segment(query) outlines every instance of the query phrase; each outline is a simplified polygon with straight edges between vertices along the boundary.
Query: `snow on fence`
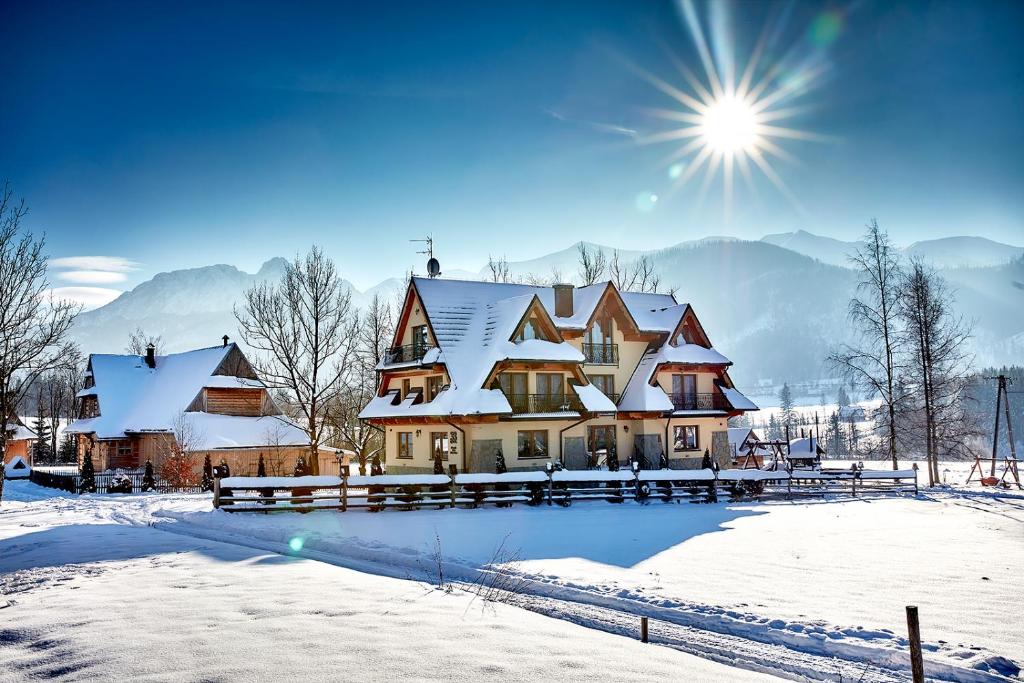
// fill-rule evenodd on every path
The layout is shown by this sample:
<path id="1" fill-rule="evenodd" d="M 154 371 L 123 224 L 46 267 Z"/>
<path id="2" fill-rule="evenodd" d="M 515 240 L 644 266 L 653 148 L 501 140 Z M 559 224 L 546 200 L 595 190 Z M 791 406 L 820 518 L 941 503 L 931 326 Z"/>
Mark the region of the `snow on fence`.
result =
<path id="1" fill-rule="evenodd" d="M 752 470 L 665 470 L 577 471 L 566 470 L 438 475 L 320 476 L 294 477 L 229 477 L 215 482 L 214 507 L 228 511 L 253 511 L 257 512 L 368 509 L 375 512 L 388 508 L 401 509 L 475 507 L 491 504 L 504 508 L 516 503 L 570 506 L 574 501 L 601 500 L 618 503 L 628 500 L 640 502 L 665 501 L 715 502 L 722 493 L 734 498 L 748 496 L 820 496 L 828 494 L 917 493 L 917 471 L 814 470 L 774 471 Z"/>

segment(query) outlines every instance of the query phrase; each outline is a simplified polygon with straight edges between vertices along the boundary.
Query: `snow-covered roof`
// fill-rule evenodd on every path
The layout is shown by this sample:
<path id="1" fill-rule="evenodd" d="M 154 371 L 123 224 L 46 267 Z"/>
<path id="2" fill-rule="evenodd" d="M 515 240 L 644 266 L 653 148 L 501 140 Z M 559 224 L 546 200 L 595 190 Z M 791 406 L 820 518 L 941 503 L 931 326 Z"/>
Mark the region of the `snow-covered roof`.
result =
<path id="1" fill-rule="evenodd" d="M 813 457 L 817 455 L 819 451 L 824 454 L 824 448 L 814 436 L 792 439 L 789 443 L 789 457 Z"/>
<path id="2" fill-rule="evenodd" d="M 604 295 L 615 287 L 610 281 L 573 289 L 573 315 L 556 317 L 554 287 L 507 283 L 420 278 L 414 278 L 412 283 L 430 323 L 437 345 L 423 360 L 409 365 L 444 363 L 452 382 L 430 402 L 416 403 L 417 397 L 400 402 L 394 390 L 372 400 L 359 415 L 364 418 L 434 416 L 512 413 L 503 393 L 484 386 L 496 363 L 508 360 L 582 363 L 585 359 L 579 350 L 564 341 L 529 340 L 517 343 L 508 341 L 532 304 L 538 303 L 559 330 L 584 331 Z M 672 402 L 662 389 L 649 385 L 656 367 L 662 363 L 728 365 L 730 361 L 714 349 L 692 344 L 676 346 L 666 343 L 653 353 L 644 356 L 625 393 L 618 410 L 673 411 Z M 668 335 L 678 328 L 689 306 L 677 303 L 672 295 L 629 292 L 618 292 L 627 311 L 641 331 Z M 615 407 L 597 388 L 573 387 L 588 411 L 611 412 Z M 405 365 L 383 364 L 379 368 L 400 369 Z"/>
<path id="3" fill-rule="evenodd" d="M 9 479 L 28 478 L 31 471 L 30 467 L 23 457 L 19 455 L 11 458 L 4 466 L 4 476 Z"/>
<path id="4" fill-rule="evenodd" d="M 34 440 L 37 438 L 37 434 L 23 424 L 17 423 L 12 423 L 8 422 L 5 426 L 6 430 L 9 434 L 8 441 L 27 440 Z"/>
<path id="5" fill-rule="evenodd" d="M 155 367 L 150 368 L 142 356 L 130 355 L 92 354 L 90 358 L 94 386 L 81 390 L 77 396 L 96 396 L 100 416 L 75 420 L 65 431 L 72 433 L 95 433 L 99 439 L 124 438 L 125 434 L 172 431 L 178 415 L 187 409 L 203 388 L 264 388 L 263 383 L 255 379 L 213 374 L 236 346 L 232 344 L 155 357 Z M 223 415 L 188 411 L 185 415 L 201 438 L 197 449 L 261 446 L 276 443 L 287 445 L 308 444 L 308 439 L 302 430 L 278 416 L 256 417 Z M 276 441 L 267 440 L 271 431 L 277 434 Z"/>

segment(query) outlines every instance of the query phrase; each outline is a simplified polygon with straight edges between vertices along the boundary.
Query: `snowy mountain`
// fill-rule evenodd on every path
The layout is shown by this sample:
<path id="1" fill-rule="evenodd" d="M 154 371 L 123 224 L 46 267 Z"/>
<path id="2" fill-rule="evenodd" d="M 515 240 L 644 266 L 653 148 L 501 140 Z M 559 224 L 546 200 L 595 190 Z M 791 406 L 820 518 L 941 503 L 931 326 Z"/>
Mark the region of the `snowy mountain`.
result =
<path id="1" fill-rule="evenodd" d="M 1024 248 L 998 242 L 981 237 L 967 236 L 958 236 L 916 242 L 901 250 L 905 256 L 920 258 L 938 268 L 984 267 L 1004 265 L 1024 254 Z M 814 234 L 804 230 L 766 235 L 761 240 L 811 257 L 828 264 L 849 267 L 848 255 L 854 252 L 862 243 L 858 241 L 845 241 Z"/>
<path id="2" fill-rule="evenodd" d="M 668 248 L 647 252 L 662 279 L 662 289 L 675 288 L 678 300 L 692 303 L 716 346 L 735 362 L 733 378 L 744 387 L 763 379 L 795 381 L 815 380 L 829 374 L 822 361 L 831 347 L 851 337 L 845 310 L 856 279 L 854 271 L 819 257 L 846 243 L 805 233 L 795 233 L 789 247 L 771 243 L 782 236 L 774 235 L 757 242 L 716 237 L 684 242 Z M 247 288 L 262 280 L 278 280 L 286 262 L 278 257 L 265 263 L 257 273 L 247 273 L 227 264 L 162 273 L 100 308 L 81 314 L 73 332 L 86 352 L 122 352 L 132 331 L 141 326 L 147 333 L 161 335 L 167 352 L 217 344 L 223 334 L 238 338 L 232 309 Z M 1024 306 L 1024 259 L 1002 265 L 942 270 L 956 291 L 957 305 L 966 318 L 976 320 L 975 347 L 978 365 L 995 365 L 1018 361 L 1024 352 L 1024 325 L 1014 313 Z M 554 268 L 564 280 L 576 279 L 577 244 L 538 258 L 508 264 L 514 277 L 550 277 Z M 361 293 L 349 284 L 355 306 L 363 307 L 375 293 L 395 302 L 405 281 L 396 275 Z M 931 246 L 947 240 L 936 240 L 915 245 L 917 254 L 938 254 Z M 465 279 L 475 274 L 454 270 L 441 275 Z M 645 252 L 620 251 L 621 258 L 633 259 Z M 808 249 L 819 246 L 818 256 L 804 254 L 793 248 Z M 588 244 L 611 255 L 611 247 Z"/>

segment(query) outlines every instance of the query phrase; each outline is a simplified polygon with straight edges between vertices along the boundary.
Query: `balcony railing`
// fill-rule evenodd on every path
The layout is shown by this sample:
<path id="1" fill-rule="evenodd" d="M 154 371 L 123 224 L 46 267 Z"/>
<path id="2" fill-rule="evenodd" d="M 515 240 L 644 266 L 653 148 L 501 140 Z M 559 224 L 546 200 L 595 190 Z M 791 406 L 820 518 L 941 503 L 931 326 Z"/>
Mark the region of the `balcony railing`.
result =
<path id="1" fill-rule="evenodd" d="M 540 394 L 505 394 L 514 414 L 525 414 L 571 412 L 581 412 L 585 409 L 578 396 L 571 394 L 558 395 Z"/>
<path id="2" fill-rule="evenodd" d="M 385 364 L 396 364 L 420 361 L 430 349 L 435 348 L 431 345 L 419 344 L 412 344 L 390 348 L 385 355 Z"/>
<path id="3" fill-rule="evenodd" d="M 619 361 L 618 347 L 617 344 L 603 344 L 583 343 L 582 350 L 585 357 L 585 362 L 591 364 L 618 365 Z"/>
<path id="4" fill-rule="evenodd" d="M 725 398 L 723 394 L 717 392 L 713 393 L 674 393 L 669 395 L 675 410 L 702 411 L 702 410 L 715 411 L 723 411 L 728 410 L 732 407 Z"/>

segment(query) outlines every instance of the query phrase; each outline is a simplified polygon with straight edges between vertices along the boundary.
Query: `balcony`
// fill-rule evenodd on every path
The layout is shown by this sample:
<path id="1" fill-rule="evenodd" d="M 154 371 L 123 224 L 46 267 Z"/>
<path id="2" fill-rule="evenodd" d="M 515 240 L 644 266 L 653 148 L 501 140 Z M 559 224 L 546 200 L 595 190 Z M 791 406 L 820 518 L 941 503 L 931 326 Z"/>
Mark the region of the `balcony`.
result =
<path id="1" fill-rule="evenodd" d="M 732 407 L 720 392 L 713 393 L 674 393 L 669 395 L 675 411 L 729 411 Z"/>
<path id="2" fill-rule="evenodd" d="M 618 365 L 619 361 L 618 346 L 612 343 L 608 344 L 602 344 L 582 343 L 582 351 L 585 357 L 585 362 L 589 364 L 612 365 Z"/>
<path id="3" fill-rule="evenodd" d="M 390 348 L 385 355 L 384 364 L 388 365 L 415 362 L 422 360 L 426 353 L 435 347 L 430 345 L 420 344 L 412 344 Z"/>
<path id="4" fill-rule="evenodd" d="M 555 395 L 542 394 L 505 394 L 514 415 L 527 414 L 572 412 L 584 412 L 584 407 L 578 396 L 574 394 Z"/>

